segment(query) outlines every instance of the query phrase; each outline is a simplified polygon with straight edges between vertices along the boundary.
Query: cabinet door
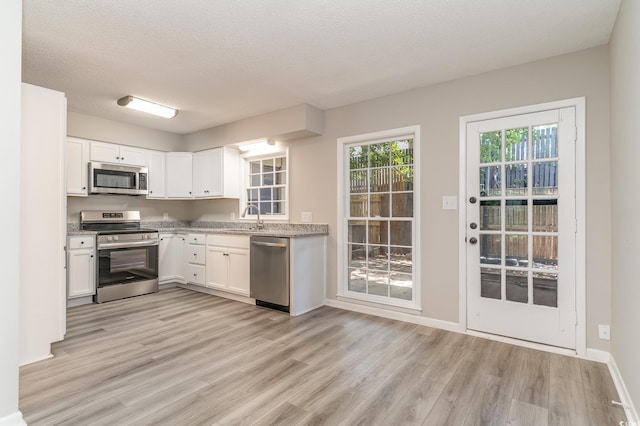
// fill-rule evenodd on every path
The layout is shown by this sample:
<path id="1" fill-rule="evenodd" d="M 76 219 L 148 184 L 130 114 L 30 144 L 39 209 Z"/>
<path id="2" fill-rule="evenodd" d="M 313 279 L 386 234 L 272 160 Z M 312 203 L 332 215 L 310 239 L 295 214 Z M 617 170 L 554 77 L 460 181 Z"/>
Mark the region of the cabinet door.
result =
<path id="1" fill-rule="evenodd" d="M 148 177 L 149 182 L 148 183 L 149 192 L 146 198 L 165 198 L 166 193 L 165 190 L 165 166 L 166 156 L 165 152 L 148 150 L 147 153 L 147 164 L 149 176 Z"/>
<path id="2" fill-rule="evenodd" d="M 185 255 L 186 251 L 187 242 L 186 241 L 186 234 L 177 234 L 174 239 L 174 253 L 176 261 L 176 280 L 182 281 L 187 280 L 188 274 L 187 268 L 188 262 Z"/>
<path id="3" fill-rule="evenodd" d="M 227 255 L 228 265 L 228 289 L 249 297 L 250 291 L 249 283 L 250 285 L 249 274 L 250 267 L 249 256 L 249 250 L 229 250 Z"/>
<path id="4" fill-rule="evenodd" d="M 226 251 L 222 248 L 213 246 L 207 248 L 206 271 L 207 282 L 206 285 L 208 287 L 226 290 L 227 288 L 228 264 Z"/>
<path id="5" fill-rule="evenodd" d="M 193 155 L 193 176 L 194 196 L 200 198 L 219 197 L 223 195 L 223 166 L 222 162 L 223 156 L 222 148 L 215 149 L 198 152 Z"/>
<path id="6" fill-rule="evenodd" d="M 120 146 L 119 153 L 119 161 L 124 164 L 141 166 L 145 166 L 145 152 L 143 149 L 125 146 Z"/>
<path id="7" fill-rule="evenodd" d="M 203 265 L 199 265 L 189 264 L 187 267 L 187 281 L 193 284 L 204 286 L 205 284 L 205 268 Z"/>
<path id="8" fill-rule="evenodd" d="M 90 149 L 91 150 L 90 155 L 91 161 L 95 161 L 113 163 L 118 163 L 120 159 L 119 147 L 118 145 L 100 142 L 91 142 Z"/>
<path id="9" fill-rule="evenodd" d="M 89 148 L 89 141 L 75 138 L 68 138 L 66 145 L 66 185 L 67 195 L 80 196 L 87 196 L 88 192 L 87 188 L 88 176 Z"/>
<path id="10" fill-rule="evenodd" d="M 165 281 L 174 279 L 176 275 L 177 264 L 178 260 L 175 255 L 175 248 L 174 241 L 176 240 L 174 236 L 170 234 L 161 234 L 160 237 L 158 252 L 158 269 L 159 281 Z"/>
<path id="11" fill-rule="evenodd" d="M 166 194 L 168 198 L 193 198 L 192 193 L 192 153 L 182 152 L 171 152 L 166 154 Z"/>
<path id="12" fill-rule="evenodd" d="M 69 250 L 68 276 L 68 288 L 67 297 L 71 298 L 91 295 L 95 294 L 95 276 L 96 274 L 94 250 Z"/>

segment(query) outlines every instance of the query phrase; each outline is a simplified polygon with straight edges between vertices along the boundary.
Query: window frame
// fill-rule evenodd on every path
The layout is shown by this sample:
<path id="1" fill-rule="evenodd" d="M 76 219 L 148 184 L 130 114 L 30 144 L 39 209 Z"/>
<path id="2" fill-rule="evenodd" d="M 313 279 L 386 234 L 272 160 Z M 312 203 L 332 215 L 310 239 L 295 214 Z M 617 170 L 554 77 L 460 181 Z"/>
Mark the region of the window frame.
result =
<path id="1" fill-rule="evenodd" d="M 257 153 L 248 152 L 240 155 L 242 164 L 241 171 L 242 175 L 241 182 L 241 191 L 238 216 L 240 221 L 254 221 L 258 219 L 254 209 L 249 210 L 244 218 L 240 217 L 248 202 L 247 191 L 250 187 L 250 162 L 258 160 L 272 159 L 284 157 L 286 162 L 286 168 L 285 172 L 286 178 L 284 186 L 284 213 L 279 215 L 267 214 L 260 214 L 260 219 L 266 222 L 280 222 L 289 220 L 290 202 L 289 192 L 290 182 L 290 167 L 289 150 L 287 146 L 273 151 Z"/>
<path id="2" fill-rule="evenodd" d="M 422 311 L 422 297 L 420 263 L 420 150 L 420 125 L 412 126 L 338 138 L 337 143 L 337 163 L 338 167 L 337 176 L 337 192 L 338 196 L 337 217 L 337 251 L 338 255 L 337 264 L 337 299 L 355 300 L 417 311 Z M 348 268 L 347 264 L 348 246 L 348 222 L 350 218 L 350 190 L 346 187 L 348 183 L 349 163 L 349 146 L 369 144 L 408 138 L 413 138 L 414 161 L 413 204 L 412 254 L 413 258 L 412 268 L 413 280 L 412 296 L 413 300 L 409 301 L 387 297 L 355 292 L 348 289 Z M 392 220 L 395 218 L 391 217 L 386 219 Z"/>

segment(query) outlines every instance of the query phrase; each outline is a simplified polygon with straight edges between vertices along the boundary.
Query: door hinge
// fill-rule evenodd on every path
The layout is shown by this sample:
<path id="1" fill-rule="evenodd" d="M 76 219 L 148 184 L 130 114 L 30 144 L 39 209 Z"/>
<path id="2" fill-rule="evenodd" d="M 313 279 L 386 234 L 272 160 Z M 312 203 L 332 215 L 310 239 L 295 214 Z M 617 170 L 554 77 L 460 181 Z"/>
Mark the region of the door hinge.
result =
<path id="1" fill-rule="evenodd" d="M 576 219 L 574 219 L 574 234 L 577 234 L 578 228 L 578 220 Z"/>
<path id="2" fill-rule="evenodd" d="M 577 312 L 574 311 L 573 314 L 573 325 L 576 326 L 578 325 Z"/>

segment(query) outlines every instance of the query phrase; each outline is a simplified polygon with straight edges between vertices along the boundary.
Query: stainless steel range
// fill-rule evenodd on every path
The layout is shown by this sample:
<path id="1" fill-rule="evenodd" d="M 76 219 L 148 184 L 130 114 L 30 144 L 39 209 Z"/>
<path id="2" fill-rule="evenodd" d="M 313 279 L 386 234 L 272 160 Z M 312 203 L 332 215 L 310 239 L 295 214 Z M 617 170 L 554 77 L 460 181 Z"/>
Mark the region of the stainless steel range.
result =
<path id="1" fill-rule="evenodd" d="M 98 266 L 97 271 L 97 290 L 94 298 L 95 302 L 100 303 L 154 292 L 158 292 L 158 250 L 159 238 L 157 230 L 140 228 L 140 211 L 81 211 L 81 230 L 97 231 Z"/>

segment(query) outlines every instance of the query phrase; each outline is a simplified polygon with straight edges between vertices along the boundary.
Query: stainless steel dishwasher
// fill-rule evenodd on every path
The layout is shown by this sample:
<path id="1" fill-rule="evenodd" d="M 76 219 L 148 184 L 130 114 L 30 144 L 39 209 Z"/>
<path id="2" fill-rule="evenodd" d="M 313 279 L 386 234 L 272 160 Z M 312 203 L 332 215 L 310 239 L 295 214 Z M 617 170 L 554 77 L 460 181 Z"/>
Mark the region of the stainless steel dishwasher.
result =
<path id="1" fill-rule="evenodd" d="M 261 236 L 253 236 L 251 238 L 250 255 L 250 296 L 255 299 L 257 305 L 269 307 L 289 312 L 290 299 L 289 280 L 289 238 Z"/>

